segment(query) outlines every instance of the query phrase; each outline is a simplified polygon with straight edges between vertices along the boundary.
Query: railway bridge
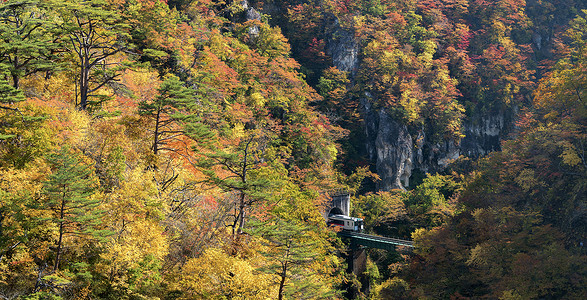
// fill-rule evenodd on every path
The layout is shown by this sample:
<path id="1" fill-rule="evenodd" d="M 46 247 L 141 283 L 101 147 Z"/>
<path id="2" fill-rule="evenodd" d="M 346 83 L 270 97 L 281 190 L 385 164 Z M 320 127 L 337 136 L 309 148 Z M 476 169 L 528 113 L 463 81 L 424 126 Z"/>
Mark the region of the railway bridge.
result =
<path id="1" fill-rule="evenodd" d="M 351 248 L 358 248 L 361 246 L 368 248 L 374 248 L 386 250 L 391 251 L 395 251 L 397 246 L 404 247 L 405 250 L 410 251 L 414 246 L 412 241 L 394 238 L 380 236 L 361 233 L 348 231 L 341 231 L 337 234 L 341 237 L 350 239 L 351 244 Z"/>
<path id="2" fill-rule="evenodd" d="M 375 248 L 390 251 L 397 251 L 408 252 L 412 250 L 414 246 L 412 241 L 395 238 L 374 235 L 351 231 L 342 230 L 338 232 L 338 236 L 349 246 L 348 259 L 349 272 L 356 274 L 361 274 L 365 271 L 366 265 L 366 257 L 365 248 Z M 330 215 L 340 215 L 349 216 L 351 207 L 350 194 L 345 191 L 335 191 L 329 193 L 330 200 L 324 207 L 322 214 L 327 221 Z"/>
<path id="3" fill-rule="evenodd" d="M 392 251 L 394 251 L 396 246 L 400 246 L 408 248 L 413 248 L 413 242 L 411 241 L 394 238 L 385 237 L 349 231 L 342 231 L 338 233 L 341 237 L 349 239 L 354 245 L 359 246 L 382 249 Z M 351 207 L 350 194 L 344 190 L 329 191 L 329 197 L 330 201 L 325 205 L 322 214 L 326 221 L 330 215 L 339 215 L 350 216 Z"/>
<path id="4" fill-rule="evenodd" d="M 338 236 L 349 246 L 346 259 L 347 259 L 348 267 L 348 271 L 358 275 L 362 274 L 366 269 L 366 255 L 365 248 L 375 248 L 389 251 L 410 252 L 413 250 L 414 246 L 412 241 L 368 234 L 343 230 L 343 231 L 338 232 Z"/>

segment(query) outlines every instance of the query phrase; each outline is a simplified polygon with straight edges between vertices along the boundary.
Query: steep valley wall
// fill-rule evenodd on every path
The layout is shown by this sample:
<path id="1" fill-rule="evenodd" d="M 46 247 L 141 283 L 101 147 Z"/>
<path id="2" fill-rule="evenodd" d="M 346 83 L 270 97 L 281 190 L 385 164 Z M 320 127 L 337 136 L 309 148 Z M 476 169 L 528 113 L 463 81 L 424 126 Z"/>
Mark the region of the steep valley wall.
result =
<path id="1" fill-rule="evenodd" d="M 490 152 L 500 150 L 500 141 L 507 133 L 510 126 L 513 113 L 497 112 L 484 115 L 471 116 L 463 125 L 465 137 L 458 141 L 450 140 L 439 142 L 432 142 L 428 138 L 431 134 L 422 128 L 412 129 L 396 120 L 388 113 L 384 109 L 374 108 L 372 96 L 367 92 L 360 102 L 367 153 L 380 178 L 377 189 L 383 191 L 394 189 L 403 189 L 409 186 L 411 174 L 416 170 L 425 173 L 441 171 L 461 155 L 475 158 L 485 155 Z M 359 67 L 359 44 L 352 33 L 341 28 L 335 24 L 333 33 L 327 44 L 327 50 L 337 68 L 350 74 L 351 78 L 355 75 Z"/>

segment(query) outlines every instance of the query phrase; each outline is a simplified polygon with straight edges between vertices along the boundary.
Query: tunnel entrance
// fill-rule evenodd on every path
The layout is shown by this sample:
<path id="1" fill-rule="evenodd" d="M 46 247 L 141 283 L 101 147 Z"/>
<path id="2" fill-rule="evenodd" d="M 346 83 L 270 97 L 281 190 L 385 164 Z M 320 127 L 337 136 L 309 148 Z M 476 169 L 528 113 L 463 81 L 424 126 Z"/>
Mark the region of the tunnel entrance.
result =
<path id="1" fill-rule="evenodd" d="M 333 207 L 329 212 L 328 216 L 335 215 L 344 215 L 344 212 L 340 209 L 342 208 L 337 207 Z"/>
<path id="2" fill-rule="evenodd" d="M 328 197 L 329 198 L 322 208 L 321 213 L 325 220 L 328 220 L 329 216 L 333 215 L 337 215 L 350 216 L 350 195 L 347 191 L 339 190 L 329 192 Z"/>

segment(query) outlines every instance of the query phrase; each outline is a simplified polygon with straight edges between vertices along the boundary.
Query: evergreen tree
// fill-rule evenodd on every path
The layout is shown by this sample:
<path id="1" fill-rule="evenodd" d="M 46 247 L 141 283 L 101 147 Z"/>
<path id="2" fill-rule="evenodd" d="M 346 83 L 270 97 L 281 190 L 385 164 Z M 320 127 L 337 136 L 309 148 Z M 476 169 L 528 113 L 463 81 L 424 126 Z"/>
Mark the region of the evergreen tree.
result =
<path id="1" fill-rule="evenodd" d="M 183 83 L 175 76 L 169 75 L 157 90 L 159 94 L 151 101 L 143 100 L 139 105 L 139 114 L 143 116 L 147 116 L 154 119 L 153 143 L 152 149 L 155 156 L 159 150 L 175 150 L 166 145 L 186 132 L 177 124 L 194 118 L 194 116 L 185 113 L 190 105 L 190 100 L 193 100 L 193 94 L 191 90 L 183 86 Z"/>
<path id="2" fill-rule="evenodd" d="M 13 87 L 17 89 L 20 88 L 20 79 L 23 77 L 39 71 L 48 71 L 55 67 L 55 54 L 59 45 L 53 31 L 55 27 L 49 20 L 48 16 L 49 12 L 40 1 L 29 1 L 9 0 L 0 5 L 0 62 L 8 64 Z"/>
<path id="3" fill-rule="evenodd" d="M 65 238 L 69 236 L 77 236 L 83 239 L 99 240 L 108 235 L 108 231 L 100 228 L 104 211 L 99 209 L 100 199 L 94 196 L 98 186 L 91 166 L 83 162 L 84 157 L 65 147 L 57 152 L 49 155 L 47 159 L 52 167 L 53 172 L 44 183 L 43 192 L 47 199 L 46 204 L 53 214 L 48 220 L 58 225 L 58 238 L 55 250 L 54 271 L 58 270 L 61 257 L 66 242 Z"/>
<path id="4" fill-rule="evenodd" d="M 1 145 L 1 141 L 11 138 L 15 136 L 14 134 L 5 134 L 5 128 L 12 126 L 12 122 L 9 122 L 9 115 L 12 115 L 12 112 L 18 112 L 17 108 L 13 107 L 13 104 L 24 100 L 25 99 L 21 91 L 20 91 L 15 88 L 5 79 L 8 73 L 6 65 L 0 63 L 0 109 L 5 112 L 7 111 L 11 114 L 3 114 L 4 116 L 0 121 L 0 147 Z"/>
<path id="5" fill-rule="evenodd" d="M 299 300 L 302 296 L 306 299 L 323 299 L 335 296 L 334 291 L 330 289 L 329 285 L 322 281 L 316 265 L 324 266 L 326 258 L 325 251 L 328 241 L 319 235 L 315 226 L 292 220 L 283 220 L 279 218 L 265 223 L 251 222 L 251 233 L 262 238 L 262 243 L 267 247 L 260 253 L 267 258 L 267 264 L 261 267 L 260 271 L 277 276 L 278 286 L 278 299 L 290 298 Z"/>
<path id="6" fill-rule="evenodd" d="M 60 1 L 53 4 L 58 12 L 62 21 L 59 25 L 62 35 L 66 36 L 66 49 L 75 55 L 75 63 L 78 69 L 79 108 L 84 111 L 89 105 L 98 104 L 103 101 L 96 92 L 103 87 L 117 80 L 123 70 L 129 65 L 113 58 L 114 56 L 131 48 L 130 37 L 128 33 L 129 27 L 124 21 L 120 13 L 109 8 L 108 2 L 101 0 L 90 0 L 88 1 Z M 91 100 L 92 97 L 98 100 Z"/>
<path id="7" fill-rule="evenodd" d="M 21 91 L 18 90 L 11 85 L 6 78 L 8 74 L 8 66 L 4 64 L 0 63 L 0 109 L 7 110 L 16 110 L 12 105 L 12 104 L 25 100 L 25 98 Z"/>

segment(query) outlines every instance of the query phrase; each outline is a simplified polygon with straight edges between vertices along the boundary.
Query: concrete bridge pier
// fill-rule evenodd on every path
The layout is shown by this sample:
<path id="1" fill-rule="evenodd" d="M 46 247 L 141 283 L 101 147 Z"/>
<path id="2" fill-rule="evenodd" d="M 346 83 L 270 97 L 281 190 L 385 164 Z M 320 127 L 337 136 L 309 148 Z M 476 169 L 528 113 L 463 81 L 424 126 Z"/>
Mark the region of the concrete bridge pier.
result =
<path id="1" fill-rule="evenodd" d="M 353 242 L 352 239 L 348 242 L 350 247 L 347 250 L 347 254 L 346 259 L 348 266 L 346 273 L 353 274 L 356 281 L 350 282 L 346 289 L 346 297 L 349 299 L 355 299 L 361 295 L 369 294 L 368 293 L 371 287 L 370 286 L 368 278 L 364 274 L 367 269 L 367 252 L 365 247 Z"/>
<path id="2" fill-rule="evenodd" d="M 366 264 L 367 256 L 365 248 L 351 241 L 351 246 L 349 250 L 347 259 L 348 267 L 347 272 L 355 274 L 356 276 L 360 276 L 362 274 L 366 271 Z"/>

